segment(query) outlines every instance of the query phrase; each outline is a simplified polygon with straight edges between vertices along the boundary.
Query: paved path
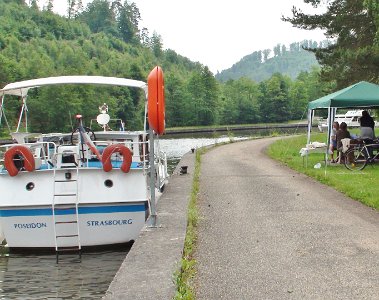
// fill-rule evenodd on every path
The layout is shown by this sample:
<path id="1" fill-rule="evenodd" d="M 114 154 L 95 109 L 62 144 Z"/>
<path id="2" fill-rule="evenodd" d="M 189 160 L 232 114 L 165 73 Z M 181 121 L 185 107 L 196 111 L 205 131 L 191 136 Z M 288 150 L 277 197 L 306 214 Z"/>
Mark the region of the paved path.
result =
<path id="1" fill-rule="evenodd" d="M 200 186 L 200 212 L 198 249 L 195 257 L 198 262 L 198 273 L 195 281 L 196 299 L 379 299 L 379 213 L 354 201 L 331 189 L 284 167 L 266 157 L 263 153 L 265 148 L 272 140 L 266 139 L 231 144 L 213 149 L 203 156 L 202 160 Z"/>

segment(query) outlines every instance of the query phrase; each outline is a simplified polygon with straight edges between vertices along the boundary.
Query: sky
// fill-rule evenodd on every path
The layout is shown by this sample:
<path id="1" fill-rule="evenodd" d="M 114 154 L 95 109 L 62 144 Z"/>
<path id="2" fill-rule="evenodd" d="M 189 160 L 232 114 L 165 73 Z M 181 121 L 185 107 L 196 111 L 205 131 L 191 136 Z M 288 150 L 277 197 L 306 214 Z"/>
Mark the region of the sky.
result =
<path id="1" fill-rule="evenodd" d="M 174 50 L 181 55 L 208 66 L 213 73 L 229 68 L 243 57 L 255 51 L 273 48 L 277 43 L 288 45 L 293 42 L 299 42 L 305 39 L 320 41 L 326 39 L 321 31 L 308 31 L 295 28 L 289 23 L 281 21 L 281 16 L 292 16 L 291 10 L 293 6 L 300 7 L 306 12 L 314 12 L 311 6 L 302 0 L 178 0 L 129 0 L 135 2 L 140 11 L 141 19 L 140 27 L 146 27 L 151 35 L 155 30 L 162 38 L 164 48 Z M 66 11 L 67 0 L 54 0 L 54 10 L 62 14 Z M 91 0 L 83 0 L 84 5 Z"/>

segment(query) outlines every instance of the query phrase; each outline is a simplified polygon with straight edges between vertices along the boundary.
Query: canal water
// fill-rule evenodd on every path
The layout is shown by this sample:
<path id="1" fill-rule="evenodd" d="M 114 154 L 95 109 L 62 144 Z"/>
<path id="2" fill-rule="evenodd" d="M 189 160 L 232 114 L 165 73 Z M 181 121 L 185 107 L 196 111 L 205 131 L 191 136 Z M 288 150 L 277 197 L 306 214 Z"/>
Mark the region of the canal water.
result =
<path id="1" fill-rule="evenodd" d="M 131 246 L 128 248 L 102 252 L 86 253 L 82 253 L 82 258 L 80 263 L 76 262 L 75 257 L 63 256 L 59 264 L 56 264 L 55 255 L 32 255 L 18 254 L 0 255 L 0 299 L 101 299 L 109 286 L 129 250 Z M 169 173 L 171 174 L 182 156 L 193 149 L 214 144 L 226 142 L 231 140 L 237 140 L 246 139 L 246 137 L 237 137 L 227 136 L 221 137 L 212 135 L 206 138 L 169 138 L 160 140 L 160 150 L 167 153 Z"/>
<path id="2" fill-rule="evenodd" d="M 89 253 L 83 253 L 81 262 L 78 262 L 78 256 L 70 255 L 60 256 L 60 263 L 56 265 L 55 255 L 38 255 L 12 254 L 0 257 L 0 299 L 101 299 L 128 252 L 130 248 L 116 251 L 109 251 Z"/>

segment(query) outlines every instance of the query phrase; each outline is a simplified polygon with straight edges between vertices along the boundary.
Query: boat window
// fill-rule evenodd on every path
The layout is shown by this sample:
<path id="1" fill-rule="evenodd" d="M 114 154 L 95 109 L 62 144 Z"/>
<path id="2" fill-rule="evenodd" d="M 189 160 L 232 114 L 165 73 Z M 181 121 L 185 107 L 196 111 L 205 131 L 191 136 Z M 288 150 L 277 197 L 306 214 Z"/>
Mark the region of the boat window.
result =
<path id="1" fill-rule="evenodd" d="M 113 181 L 109 179 L 108 179 L 104 181 L 104 185 L 109 188 L 111 188 L 113 185 Z"/>
<path id="2" fill-rule="evenodd" d="M 26 190 L 30 191 L 34 189 L 35 185 L 33 182 L 29 182 L 26 186 Z"/>

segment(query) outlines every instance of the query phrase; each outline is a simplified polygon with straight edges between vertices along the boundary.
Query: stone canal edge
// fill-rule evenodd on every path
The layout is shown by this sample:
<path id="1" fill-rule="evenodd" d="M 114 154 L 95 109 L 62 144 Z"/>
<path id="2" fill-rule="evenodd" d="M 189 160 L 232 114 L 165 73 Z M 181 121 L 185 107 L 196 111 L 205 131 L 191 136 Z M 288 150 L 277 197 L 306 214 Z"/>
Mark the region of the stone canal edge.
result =
<path id="1" fill-rule="evenodd" d="M 158 228 L 150 228 L 146 225 L 136 240 L 110 285 L 103 299 L 172 299 L 176 292 L 176 285 L 173 280 L 174 274 L 180 267 L 186 233 L 188 208 L 192 187 L 196 154 L 192 153 L 187 153 L 182 158 L 172 175 L 158 203 Z M 179 170 L 181 166 L 188 166 L 187 174 L 180 175 Z"/>

